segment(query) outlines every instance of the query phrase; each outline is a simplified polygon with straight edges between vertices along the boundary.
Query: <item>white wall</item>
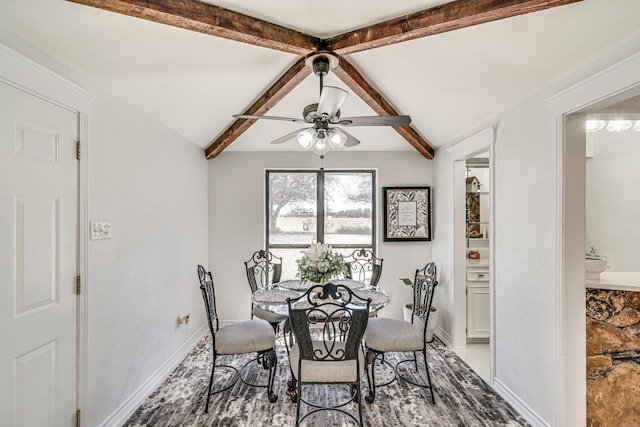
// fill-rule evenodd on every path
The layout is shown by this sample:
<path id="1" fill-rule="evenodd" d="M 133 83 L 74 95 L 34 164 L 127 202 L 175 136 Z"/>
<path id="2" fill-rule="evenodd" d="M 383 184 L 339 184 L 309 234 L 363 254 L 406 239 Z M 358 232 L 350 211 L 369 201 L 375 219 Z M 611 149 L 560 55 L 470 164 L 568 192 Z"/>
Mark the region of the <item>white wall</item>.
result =
<path id="1" fill-rule="evenodd" d="M 512 110 L 503 116 L 498 127 L 494 154 L 495 252 L 495 339 L 497 347 L 495 376 L 501 385 L 527 404 L 540 418 L 549 422 L 554 420 L 558 396 L 555 395 L 556 383 L 556 253 L 556 171 L 555 122 L 548 114 L 541 99 L 535 99 Z"/>
<path id="2" fill-rule="evenodd" d="M 243 264 L 253 252 L 264 246 L 264 227 L 265 169 L 284 168 L 319 168 L 319 156 L 308 152 L 225 152 L 209 162 L 209 263 L 216 286 L 216 295 L 219 305 L 221 320 L 226 321 L 248 319 L 250 312 L 250 292 Z M 331 152 L 326 155 L 324 169 L 377 169 L 378 197 L 378 213 L 382 210 L 382 187 L 402 185 L 433 185 L 433 163 L 416 152 Z M 378 218 L 379 254 L 384 260 L 380 287 L 392 294 L 391 304 L 381 312 L 381 316 L 402 318 L 402 304 L 411 301 L 411 289 L 402 284 L 398 278 L 413 277 L 416 268 L 421 267 L 431 260 L 431 242 L 382 242 L 383 218 L 379 213 Z M 434 238 L 447 238 L 437 231 L 439 226 L 435 220 L 432 224 Z M 437 188 L 432 188 L 433 194 L 437 193 Z"/>
<path id="3" fill-rule="evenodd" d="M 202 149 L 185 140 L 163 126 L 103 93 L 97 92 L 98 97 L 89 120 L 89 216 L 91 220 L 107 220 L 112 222 L 113 239 L 89 241 L 89 311 L 88 412 L 87 425 L 96 426 L 105 421 L 183 346 L 204 324 L 204 311 L 195 265 L 207 262 L 207 163 Z M 177 326 L 177 317 L 191 313 L 189 325 Z"/>
<path id="4" fill-rule="evenodd" d="M 13 79 L 34 92 L 89 114 L 88 144 L 82 147 L 83 158 L 88 158 L 88 204 L 89 220 L 109 220 L 113 226 L 113 239 L 88 242 L 88 269 L 83 281 L 83 295 L 87 297 L 86 322 L 80 330 L 88 330 L 87 354 L 79 354 L 86 363 L 80 400 L 83 411 L 83 426 L 118 425 L 175 362 L 205 327 L 204 310 L 196 273 L 196 264 L 206 262 L 208 255 L 207 230 L 207 162 L 202 149 L 124 104 L 113 99 L 95 83 L 36 49 L 0 31 L 0 42 L 40 63 L 35 64 L 0 44 L 2 59 L 11 58 L 0 67 L 1 77 Z M 98 97 L 91 105 L 92 96 L 77 86 L 81 81 L 94 83 L 90 91 Z M 177 316 L 191 314 L 189 325 L 177 327 Z M 62 78 L 42 67 L 62 72 Z"/>
<path id="5" fill-rule="evenodd" d="M 608 271 L 640 271 L 640 260 L 638 248 L 639 228 L 640 199 L 637 195 L 640 187 L 640 169 L 637 164 L 640 157 L 640 133 L 632 130 L 616 133 L 601 130 L 587 135 L 594 142 L 594 156 L 586 160 L 587 185 L 586 192 L 586 247 L 595 246 L 598 252 L 608 256 Z"/>

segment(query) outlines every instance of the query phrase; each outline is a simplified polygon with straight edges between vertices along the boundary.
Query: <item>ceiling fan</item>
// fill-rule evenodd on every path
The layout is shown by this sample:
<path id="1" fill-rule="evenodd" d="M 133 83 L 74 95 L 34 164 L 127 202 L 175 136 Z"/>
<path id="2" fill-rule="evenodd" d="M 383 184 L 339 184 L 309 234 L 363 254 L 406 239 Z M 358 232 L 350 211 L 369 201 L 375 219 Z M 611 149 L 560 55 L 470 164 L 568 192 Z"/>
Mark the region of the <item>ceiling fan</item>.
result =
<path id="1" fill-rule="evenodd" d="M 300 129 L 285 135 L 271 142 L 273 144 L 279 144 L 287 141 L 295 137 L 303 148 L 311 150 L 318 154 L 323 155 L 331 148 L 336 149 L 358 145 L 360 141 L 338 126 L 407 126 L 412 122 L 409 115 L 383 116 L 375 116 L 341 117 L 340 108 L 348 94 L 345 90 L 331 86 L 323 86 L 323 77 L 328 74 L 330 67 L 329 59 L 324 56 L 319 56 L 313 59 L 313 72 L 320 78 L 320 102 L 307 105 L 303 110 L 302 118 L 235 114 L 234 118 L 275 120 L 310 124 L 311 126 Z"/>

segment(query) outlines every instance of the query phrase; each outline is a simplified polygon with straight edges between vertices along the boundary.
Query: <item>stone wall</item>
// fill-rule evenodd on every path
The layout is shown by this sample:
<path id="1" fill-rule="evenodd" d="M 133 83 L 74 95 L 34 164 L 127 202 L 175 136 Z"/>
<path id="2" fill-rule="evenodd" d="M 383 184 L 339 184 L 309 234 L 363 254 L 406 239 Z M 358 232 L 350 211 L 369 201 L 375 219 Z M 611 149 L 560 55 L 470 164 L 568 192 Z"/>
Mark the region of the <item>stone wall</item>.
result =
<path id="1" fill-rule="evenodd" d="M 587 340 L 586 344 L 587 364 L 587 427 L 626 426 L 640 426 L 640 292 L 588 289 L 586 296 L 586 330 Z"/>

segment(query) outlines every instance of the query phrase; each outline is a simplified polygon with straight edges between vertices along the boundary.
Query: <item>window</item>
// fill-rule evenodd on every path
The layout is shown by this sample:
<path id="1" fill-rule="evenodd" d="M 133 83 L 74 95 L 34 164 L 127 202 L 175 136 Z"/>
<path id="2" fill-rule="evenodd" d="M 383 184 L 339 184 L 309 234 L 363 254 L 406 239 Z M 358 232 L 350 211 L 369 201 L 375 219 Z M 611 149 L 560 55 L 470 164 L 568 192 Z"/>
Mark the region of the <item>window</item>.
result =
<path id="1" fill-rule="evenodd" d="M 266 233 L 267 249 L 283 258 L 283 278 L 293 278 L 296 273 L 296 260 L 300 255 L 300 250 L 315 242 L 331 244 L 335 250 L 348 254 L 356 248 L 374 248 L 375 236 L 375 170 L 331 171 L 323 170 L 315 171 L 267 170 L 266 175 Z"/>

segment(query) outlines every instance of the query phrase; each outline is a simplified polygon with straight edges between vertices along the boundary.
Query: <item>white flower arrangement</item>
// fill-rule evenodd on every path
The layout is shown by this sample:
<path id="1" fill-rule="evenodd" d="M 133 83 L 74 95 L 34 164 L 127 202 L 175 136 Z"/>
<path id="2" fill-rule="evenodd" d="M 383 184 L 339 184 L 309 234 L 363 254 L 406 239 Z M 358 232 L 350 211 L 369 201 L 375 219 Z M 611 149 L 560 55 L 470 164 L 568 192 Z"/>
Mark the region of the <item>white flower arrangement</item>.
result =
<path id="1" fill-rule="evenodd" d="M 330 279 L 346 272 L 345 262 L 342 254 L 333 251 L 332 246 L 319 243 L 311 244 L 308 249 L 302 251 L 303 256 L 296 261 L 298 265 L 298 275 L 303 282 L 307 281 L 311 282 L 324 283 Z"/>

